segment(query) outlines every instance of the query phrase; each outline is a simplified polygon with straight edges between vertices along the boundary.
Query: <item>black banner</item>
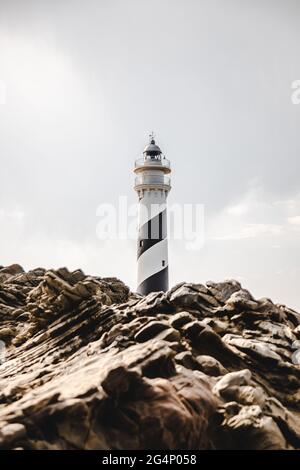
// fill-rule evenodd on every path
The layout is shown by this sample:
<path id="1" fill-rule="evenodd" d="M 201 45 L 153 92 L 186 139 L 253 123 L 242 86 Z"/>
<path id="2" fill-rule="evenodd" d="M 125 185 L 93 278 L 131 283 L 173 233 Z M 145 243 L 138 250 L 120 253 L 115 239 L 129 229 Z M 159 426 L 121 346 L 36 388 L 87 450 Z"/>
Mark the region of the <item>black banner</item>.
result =
<path id="1" fill-rule="evenodd" d="M 75 451 L 21 451 L 16 450 L 14 451 L 0 451 L 0 460 L 2 469 L 4 464 L 24 465 L 37 463 L 39 465 L 43 464 L 50 465 L 63 464 L 75 466 L 80 466 L 87 465 L 91 468 L 100 468 L 104 469 L 112 466 L 133 469 L 143 466 L 155 467 L 160 465 L 166 468 L 176 465 L 201 467 L 206 470 L 210 470 L 211 466 L 220 462 L 230 464 L 231 469 L 235 467 L 241 469 L 241 465 L 262 464 L 270 465 L 274 459 L 275 464 L 286 466 L 291 463 L 299 464 L 300 451 L 186 451 Z"/>

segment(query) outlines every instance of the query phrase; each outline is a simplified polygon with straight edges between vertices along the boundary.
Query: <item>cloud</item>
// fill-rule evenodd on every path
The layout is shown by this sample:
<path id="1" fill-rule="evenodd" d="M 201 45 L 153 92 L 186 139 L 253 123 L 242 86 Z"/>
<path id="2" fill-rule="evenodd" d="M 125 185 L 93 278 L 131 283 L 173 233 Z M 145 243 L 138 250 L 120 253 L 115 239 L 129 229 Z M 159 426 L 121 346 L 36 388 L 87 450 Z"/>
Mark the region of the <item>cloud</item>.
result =
<path id="1" fill-rule="evenodd" d="M 284 228 L 282 225 L 270 224 L 247 224 L 241 227 L 238 231 L 221 236 L 212 237 L 215 240 L 239 240 L 252 238 L 256 238 L 264 236 L 276 236 L 280 235 L 284 232 Z"/>
<path id="2" fill-rule="evenodd" d="M 292 214 L 300 211 L 300 193 L 296 193 L 293 197 L 285 198 L 287 199 L 277 200 L 273 202 L 273 206 L 279 208 L 287 213 Z"/>
<path id="3" fill-rule="evenodd" d="M 255 183 L 251 188 L 242 195 L 239 202 L 226 206 L 215 216 L 208 221 L 208 238 L 220 241 L 230 240 L 261 239 L 272 237 L 288 236 L 300 228 L 300 216 L 298 215 L 300 210 L 300 194 L 296 193 L 293 197 L 273 201 L 261 185 Z M 277 240 L 272 246 L 278 246 Z"/>
<path id="4" fill-rule="evenodd" d="M 287 218 L 289 224 L 293 226 L 298 227 L 300 228 L 300 217 L 298 214 L 297 216 L 289 217 L 288 216 L 288 220 Z"/>
<path id="5" fill-rule="evenodd" d="M 227 209 L 227 213 L 230 215 L 238 216 L 243 215 L 249 212 L 250 207 L 246 204 L 236 204 L 236 205 L 228 207 Z"/>
<path id="6" fill-rule="evenodd" d="M 25 211 L 19 208 L 10 209 L 6 209 L 0 208 L 0 221 L 1 223 L 6 222 L 4 223 L 15 222 L 20 222 L 24 219 L 26 215 Z"/>

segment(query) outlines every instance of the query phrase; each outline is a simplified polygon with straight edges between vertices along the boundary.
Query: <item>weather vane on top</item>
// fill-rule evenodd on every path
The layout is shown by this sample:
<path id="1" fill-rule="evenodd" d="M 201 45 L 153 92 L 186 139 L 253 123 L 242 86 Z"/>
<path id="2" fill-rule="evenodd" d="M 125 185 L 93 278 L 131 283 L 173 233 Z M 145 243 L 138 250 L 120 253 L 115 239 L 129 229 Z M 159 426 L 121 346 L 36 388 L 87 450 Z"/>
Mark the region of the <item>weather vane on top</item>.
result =
<path id="1" fill-rule="evenodd" d="M 150 142 L 155 140 L 155 135 L 153 131 L 152 131 L 150 135 L 149 133 Z"/>

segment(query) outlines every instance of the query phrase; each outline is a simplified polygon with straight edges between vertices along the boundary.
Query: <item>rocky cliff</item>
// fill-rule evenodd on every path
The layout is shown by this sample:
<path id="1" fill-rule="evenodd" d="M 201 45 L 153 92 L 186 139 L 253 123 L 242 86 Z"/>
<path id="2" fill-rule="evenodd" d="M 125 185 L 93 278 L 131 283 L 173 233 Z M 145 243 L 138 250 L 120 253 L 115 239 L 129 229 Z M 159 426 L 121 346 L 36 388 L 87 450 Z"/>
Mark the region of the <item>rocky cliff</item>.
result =
<path id="1" fill-rule="evenodd" d="M 0 449 L 294 449 L 300 447 L 300 314 L 282 305 L 276 305 L 268 298 L 257 300 L 236 281 L 201 284 L 179 284 L 166 293 L 153 293 L 144 298 L 134 294 L 118 279 L 87 276 L 81 271 L 35 269 L 26 273 L 18 264 L 0 270 L 0 428 Z"/>

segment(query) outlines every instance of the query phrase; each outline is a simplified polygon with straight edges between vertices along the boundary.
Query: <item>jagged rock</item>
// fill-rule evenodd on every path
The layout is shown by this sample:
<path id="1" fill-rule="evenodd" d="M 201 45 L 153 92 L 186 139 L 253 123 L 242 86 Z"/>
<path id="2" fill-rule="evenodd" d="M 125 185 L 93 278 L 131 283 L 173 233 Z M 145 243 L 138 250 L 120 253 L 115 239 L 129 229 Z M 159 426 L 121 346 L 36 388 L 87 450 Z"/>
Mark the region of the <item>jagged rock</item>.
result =
<path id="1" fill-rule="evenodd" d="M 300 325 L 298 325 L 294 330 L 293 332 L 296 337 L 299 338 L 300 338 Z"/>
<path id="2" fill-rule="evenodd" d="M 173 328 L 168 328 L 157 335 L 157 337 L 158 339 L 170 342 L 179 342 L 180 340 L 180 333 L 176 330 Z"/>
<path id="3" fill-rule="evenodd" d="M 194 319 L 194 317 L 188 312 L 178 312 L 177 314 L 173 315 L 170 322 L 171 326 L 177 329 L 179 329 L 184 325 L 193 321 Z"/>
<path id="4" fill-rule="evenodd" d="M 64 268 L 53 270 L 36 269 L 26 272 L 18 264 L 0 270 L 0 449 L 275 449 L 300 449 L 300 315 L 287 307 L 275 304 L 269 299 L 256 299 L 236 281 L 217 283 L 209 282 L 205 285 L 181 283 L 166 293 L 153 293 L 145 297 L 133 293 L 118 279 L 87 276 L 80 270 L 71 272 Z"/>
<path id="5" fill-rule="evenodd" d="M 6 327 L 0 329 L 0 340 L 9 340 L 12 336 L 13 338 L 14 334 L 15 330 L 11 327 L 12 328 Z"/>
<path id="6" fill-rule="evenodd" d="M 261 341 L 255 340 L 243 339 L 242 337 L 238 337 L 234 335 L 225 335 L 223 339 L 225 343 L 235 346 L 238 348 L 251 354 L 254 354 L 266 360 L 270 359 L 276 361 L 281 361 L 281 356 L 274 351 L 274 346 L 268 344 Z"/>
<path id="7" fill-rule="evenodd" d="M 250 383 L 251 376 L 251 372 L 247 369 L 236 372 L 232 372 L 227 374 L 219 380 L 215 386 L 213 391 L 218 395 L 222 395 L 225 391 L 232 387 L 251 384 Z"/>
<path id="8" fill-rule="evenodd" d="M 26 430 L 24 425 L 19 423 L 12 423 L 3 426 L 0 431 L 0 445 L 5 446 L 9 445 L 13 442 L 22 438 L 26 435 Z"/>
<path id="9" fill-rule="evenodd" d="M 188 369 L 195 370 L 201 370 L 200 365 L 196 358 L 193 356 L 191 352 L 187 351 L 182 351 L 175 356 L 175 359 L 177 363 L 182 365 Z"/>
<path id="10" fill-rule="evenodd" d="M 195 320 L 185 324 L 182 328 L 182 333 L 188 338 L 192 340 L 198 337 L 202 331 L 207 327 L 202 323 L 199 321 Z"/>
<path id="11" fill-rule="evenodd" d="M 227 373 L 227 371 L 218 360 L 213 357 L 205 355 L 200 355 L 196 358 L 201 370 L 206 374 L 210 376 L 218 376 L 223 375 Z"/>
<path id="12" fill-rule="evenodd" d="M 239 447 L 245 450 L 247 449 L 256 450 L 285 450 L 288 448 L 287 443 L 280 429 L 272 417 L 264 415 L 260 406 L 256 405 L 251 406 L 244 406 L 240 408 L 238 413 L 233 416 L 225 416 L 225 419 L 222 425 L 225 433 L 231 433 L 232 444 L 231 442 L 230 448 L 234 448 Z"/>
<path id="13" fill-rule="evenodd" d="M 0 282 L 2 282 L 7 280 L 16 275 L 24 272 L 23 268 L 19 265 L 18 264 L 14 264 L 7 267 L 1 267 L 0 270 Z"/>
<path id="14" fill-rule="evenodd" d="M 251 383 L 251 372 L 247 369 L 241 371 L 228 373 L 217 382 L 213 389 L 215 394 L 224 398 L 228 401 L 235 401 L 240 404 L 247 405 L 256 405 L 263 406 L 266 400 L 266 396 L 262 388 L 258 386 L 255 387 L 250 385 Z"/>
<path id="15" fill-rule="evenodd" d="M 139 342 L 144 342 L 154 337 L 159 333 L 164 330 L 168 329 L 169 327 L 167 323 L 165 323 L 157 321 L 153 321 L 149 323 L 138 332 L 135 336 L 135 340 Z"/>
<path id="16" fill-rule="evenodd" d="M 300 365 L 300 349 L 298 349 L 293 353 L 292 358 L 293 364 L 298 365 Z"/>

